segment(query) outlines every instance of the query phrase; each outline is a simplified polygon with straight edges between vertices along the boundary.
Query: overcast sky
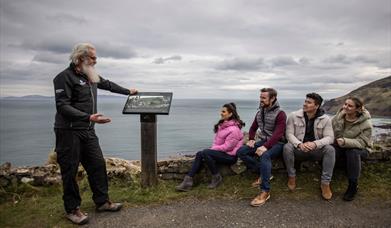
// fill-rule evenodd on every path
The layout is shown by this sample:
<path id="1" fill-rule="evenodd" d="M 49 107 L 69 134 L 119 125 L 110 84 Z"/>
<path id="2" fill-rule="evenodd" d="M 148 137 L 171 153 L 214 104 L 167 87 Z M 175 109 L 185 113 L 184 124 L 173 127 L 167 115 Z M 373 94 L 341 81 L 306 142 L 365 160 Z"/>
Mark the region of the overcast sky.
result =
<path id="1" fill-rule="evenodd" d="M 1 75 L 0 86 L 0 96 L 19 96 L 31 94 L 53 95 L 52 79 L 69 65 L 69 54 L 75 43 L 82 42 L 92 42 L 97 48 L 98 61 L 97 70 L 102 76 L 126 87 L 134 87 L 142 91 L 173 91 L 175 98 L 218 98 L 257 99 L 259 89 L 263 87 L 273 87 L 277 89 L 280 97 L 302 97 L 309 92 L 316 91 L 327 99 L 342 95 L 366 83 L 391 75 L 391 0 L 360 1 L 356 0 L 298 1 L 294 0 L 280 1 L 243 0 L 237 1 L 223 0 L 219 1 L 183 0 L 104 1 L 0 0 Z"/>

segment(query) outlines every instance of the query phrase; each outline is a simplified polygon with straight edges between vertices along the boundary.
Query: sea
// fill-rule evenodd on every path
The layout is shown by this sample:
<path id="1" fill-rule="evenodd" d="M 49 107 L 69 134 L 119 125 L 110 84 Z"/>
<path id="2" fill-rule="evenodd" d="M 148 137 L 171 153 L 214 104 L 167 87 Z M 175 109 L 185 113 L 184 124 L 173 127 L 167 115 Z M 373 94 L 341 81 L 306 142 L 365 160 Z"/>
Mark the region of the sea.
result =
<path id="1" fill-rule="evenodd" d="M 259 100 L 189 99 L 177 99 L 173 98 L 169 115 L 157 115 L 157 155 L 159 160 L 186 154 L 193 154 L 211 145 L 214 136 L 213 127 L 220 117 L 220 110 L 223 104 L 235 101 L 241 119 L 246 123 L 243 131 L 248 131 L 257 111 L 259 104 Z M 27 166 L 44 164 L 47 160 L 49 152 L 53 151 L 55 146 L 55 138 L 53 129 L 55 112 L 55 106 L 54 99 L 44 98 L 28 99 L 15 98 L 11 99 L 0 99 L 0 163 L 11 162 L 13 166 Z M 141 156 L 140 129 L 140 116 L 136 114 L 121 114 L 126 101 L 126 97 L 100 97 L 98 101 L 98 111 L 112 118 L 112 123 L 96 125 L 96 130 L 104 156 L 109 157 L 116 157 L 131 160 L 139 160 Z M 285 99 L 279 101 L 282 109 L 289 113 L 302 107 L 304 99 Z M 373 125 L 391 124 L 391 118 L 373 118 Z M 374 134 L 384 133 L 385 129 L 375 128 Z"/>

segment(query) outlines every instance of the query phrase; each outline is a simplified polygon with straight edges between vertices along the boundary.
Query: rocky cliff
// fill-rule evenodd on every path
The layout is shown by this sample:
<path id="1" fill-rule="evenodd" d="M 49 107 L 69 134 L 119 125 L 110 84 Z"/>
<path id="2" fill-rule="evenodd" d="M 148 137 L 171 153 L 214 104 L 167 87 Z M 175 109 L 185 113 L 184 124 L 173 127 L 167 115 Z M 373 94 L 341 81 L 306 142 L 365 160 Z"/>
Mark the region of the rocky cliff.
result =
<path id="1" fill-rule="evenodd" d="M 371 114 L 373 116 L 386 116 L 391 117 L 391 76 L 375 81 L 358 88 L 343 96 L 326 101 L 323 106 L 326 112 L 331 114 L 335 114 L 339 108 L 341 108 L 346 98 L 350 96 L 354 96 L 359 97 L 364 100 L 365 106 Z"/>

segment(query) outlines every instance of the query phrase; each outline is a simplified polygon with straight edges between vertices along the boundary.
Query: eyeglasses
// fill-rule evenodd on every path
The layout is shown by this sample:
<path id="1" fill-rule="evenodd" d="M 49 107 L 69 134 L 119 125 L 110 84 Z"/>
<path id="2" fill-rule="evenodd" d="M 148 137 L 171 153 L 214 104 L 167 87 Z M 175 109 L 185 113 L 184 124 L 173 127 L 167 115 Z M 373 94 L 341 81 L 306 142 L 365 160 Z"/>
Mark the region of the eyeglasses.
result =
<path id="1" fill-rule="evenodd" d="M 97 61 L 97 57 L 95 56 L 91 56 L 87 55 L 88 57 L 95 61 L 96 59 Z"/>

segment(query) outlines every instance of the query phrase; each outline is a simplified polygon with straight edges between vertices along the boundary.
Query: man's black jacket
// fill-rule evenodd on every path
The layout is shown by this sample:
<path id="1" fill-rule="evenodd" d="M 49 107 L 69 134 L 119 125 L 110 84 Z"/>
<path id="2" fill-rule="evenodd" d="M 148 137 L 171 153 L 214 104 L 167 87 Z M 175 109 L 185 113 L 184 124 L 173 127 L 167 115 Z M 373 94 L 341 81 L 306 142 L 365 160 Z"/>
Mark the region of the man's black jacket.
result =
<path id="1" fill-rule="evenodd" d="M 97 88 L 111 91 L 111 92 L 129 95 L 130 91 L 112 82 L 101 77 L 99 83 L 90 83 L 86 75 L 76 72 L 75 65 L 71 63 L 69 67 L 57 75 L 53 80 L 55 92 L 55 97 L 57 113 L 56 114 L 54 128 L 71 129 L 91 129 L 94 127 L 94 123 L 89 121 L 90 115 L 97 113 L 97 107 L 96 103 L 97 99 Z"/>

